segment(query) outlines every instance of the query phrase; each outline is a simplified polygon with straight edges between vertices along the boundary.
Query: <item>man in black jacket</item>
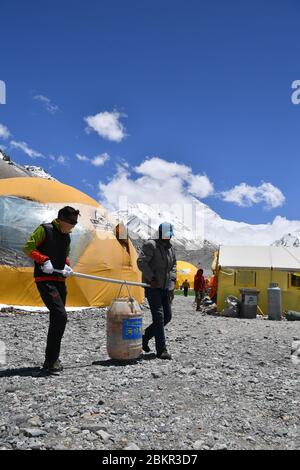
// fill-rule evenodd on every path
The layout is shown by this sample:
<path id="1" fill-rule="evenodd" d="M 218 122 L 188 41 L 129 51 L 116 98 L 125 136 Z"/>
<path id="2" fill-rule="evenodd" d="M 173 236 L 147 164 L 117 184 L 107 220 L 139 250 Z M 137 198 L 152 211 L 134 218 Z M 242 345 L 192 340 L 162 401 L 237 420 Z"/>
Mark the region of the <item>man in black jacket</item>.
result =
<path id="1" fill-rule="evenodd" d="M 163 359 L 171 359 L 171 355 L 168 352 L 166 346 L 164 326 L 171 320 L 172 314 L 168 288 L 171 281 L 176 282 L 176 260 L 175 253 L 170 241 L 173 235 L 173 229 L 170 223 L 165 222 L 160 224 L 158 232 L 158 239 L 147 240 L 144 244 L 138 258 L 137 262 L 138 266 L 142 273 L 142 281 L 150 285 L 150 287 L 145 289 L 145 294 L 150 306 L 152 317 L 152 324 L 146 328 L 143 338 L 143 349 L 146 353 L 150 351 L 148 343 L 151 338 L 155 336 L 155 341 L 157 357 Z"/>
<path id="2" fill-rule="evenodd" d="M 44 303 L 50 311 L 50 319 L 45 356 L 45 361 L 43 367 L 44 371 L 50 374 L 60 372 L 63 368 L 59 358 L 61 342 L 67 321 L 67 316 L 65 308 L 66 298 L 67 294 L 65 282 L 66 278 L 73 273 L 69 260 L 70 246 L 70 233 L 77 223 L 78 219 L 79 211 L 67 205 L 58 212 L 58 217 L 50 223 L 40 225 L 32 234 L 27 241 L 24 248 L 24 252 L 34 260 L 34 275 L 37 288 Z M 57 274 L 56 270 L 62 271 Z"/>

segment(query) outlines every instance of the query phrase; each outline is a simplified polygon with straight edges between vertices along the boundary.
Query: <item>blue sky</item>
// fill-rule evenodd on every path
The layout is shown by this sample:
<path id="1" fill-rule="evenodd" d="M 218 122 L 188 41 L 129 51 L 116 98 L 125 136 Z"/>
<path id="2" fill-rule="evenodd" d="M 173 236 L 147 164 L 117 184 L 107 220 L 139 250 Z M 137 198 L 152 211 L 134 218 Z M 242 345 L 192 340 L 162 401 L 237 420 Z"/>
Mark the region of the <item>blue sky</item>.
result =
<path id="1" fill-rule="evenodd" d="M 299 23 L 300 5 L 297 0 L 226 0 L 188 1 L 100 0 L 72 1 L 1 0 L 1 21 L 0 79 L 6 83 L 6 105 L 0 105 L 0 144 L 18 163 L 42 166 L 63 182 L 74 186 L 107 204 L 113 201 L 111 191 L 127 192 L 139 199 L 138 191 L 143 192 L 142 202 L 151 201 L 151 183 L 154 188 L 163 171 L 164 202 L 176 199 L 176 191 L 198 197 L 224 218 L 253 223 L 269 223 L 278 215 L 298 220 L 300 106 L 292 103 L 292 83 L 300 78 L 300 34 Z M 24 142 L 37 154 L 30 157 L 24 146 Z M 103 192 L 99 197 L 99 181 Z"/>

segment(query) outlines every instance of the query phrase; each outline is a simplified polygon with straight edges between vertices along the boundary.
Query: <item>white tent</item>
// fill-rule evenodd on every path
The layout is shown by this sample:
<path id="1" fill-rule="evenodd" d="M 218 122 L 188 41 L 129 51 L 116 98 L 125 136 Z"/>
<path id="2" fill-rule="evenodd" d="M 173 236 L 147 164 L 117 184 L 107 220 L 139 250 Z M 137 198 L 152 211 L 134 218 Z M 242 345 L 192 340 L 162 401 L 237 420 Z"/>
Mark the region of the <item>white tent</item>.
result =
<path id="1" fill-rule="evenodd" d="M 238 269 L 242 268 L 261 269 L 268 269 L 288 271 L 291 272 L 300 271 L 300 248 L 289 247 L 263 246 L 220 246 L 218 265 L 222 268 L 231 268 Z"/>

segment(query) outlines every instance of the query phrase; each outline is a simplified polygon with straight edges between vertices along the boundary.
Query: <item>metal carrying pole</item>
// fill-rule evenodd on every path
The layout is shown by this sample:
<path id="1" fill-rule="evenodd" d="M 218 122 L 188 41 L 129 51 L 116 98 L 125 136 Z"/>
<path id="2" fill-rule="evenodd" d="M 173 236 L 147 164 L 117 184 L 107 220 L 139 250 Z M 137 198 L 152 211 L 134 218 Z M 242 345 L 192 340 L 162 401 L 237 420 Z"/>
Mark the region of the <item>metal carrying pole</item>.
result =
<path id="1" fill-rule="evenodd" d="M 145 287 L 149 287 L 151 286 L 145 283 L 140 283 L 129 281 L 120 280 L 109 278 L 102 277 L 85 274 L 76 272 L 72 272 L 71 276 L 88 279 L 112 283 L 128 285 L 134 286 Z M 62 274 L 63 270 L 55 270 L 53 271 Z"/>

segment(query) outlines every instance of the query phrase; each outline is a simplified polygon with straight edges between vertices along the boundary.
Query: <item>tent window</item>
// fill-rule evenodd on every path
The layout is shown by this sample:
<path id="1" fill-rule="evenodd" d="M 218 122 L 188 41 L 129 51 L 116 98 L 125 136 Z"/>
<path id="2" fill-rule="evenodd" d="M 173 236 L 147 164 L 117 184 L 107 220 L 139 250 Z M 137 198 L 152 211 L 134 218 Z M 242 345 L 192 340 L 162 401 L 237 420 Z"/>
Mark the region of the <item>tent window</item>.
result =
<path id="1" fill-rule="evenodd" d="M 237 270 L 235 273 L 235 285 L 241 287 L 255 287 L 256 285 L 256 273 L 255 271 Z"/>
<path id="2" fill-rule="evenodd" d="M 290 285 L 293 287 L 300 287 L 300 275 L 298 274 L 291 274 L 291 280 Z"/>

